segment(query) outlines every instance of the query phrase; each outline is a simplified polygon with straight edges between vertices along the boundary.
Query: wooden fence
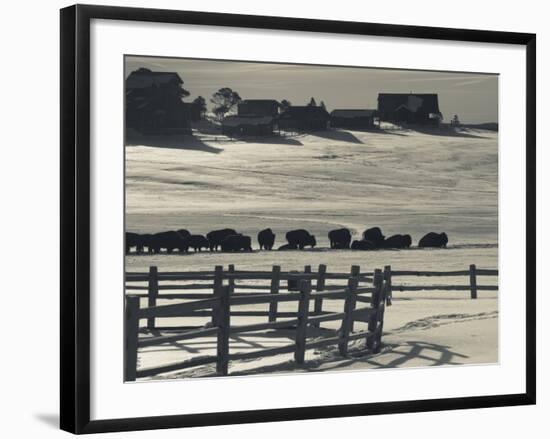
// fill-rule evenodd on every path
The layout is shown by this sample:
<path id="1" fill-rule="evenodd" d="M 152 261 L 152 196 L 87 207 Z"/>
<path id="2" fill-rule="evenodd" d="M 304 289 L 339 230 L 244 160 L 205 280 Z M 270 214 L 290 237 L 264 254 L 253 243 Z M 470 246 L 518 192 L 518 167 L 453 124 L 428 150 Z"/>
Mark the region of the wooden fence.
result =
<path id="1" fill-rule="evenodd" d="M 477 268 L 471 264 L 468 270 L 446 271 L 395 271 L 389 266 L 371 273 L 361 273 L 359 266 L 353 266 L 349 273 L 330 273 L 322 263 L 314 273 L 309 265 L 301 271 L 282 272 L 280 266 L 273 266 L 271 271 L 242 271 L 229 264 L 227 271 L 217 265 L 213 271 L 179 272 L 158 272 L 157 267 L 151 267 L 148 273 L 126 273 L 126 361 L 125 376 L 129 381 L 166 372 L 213 363 L 217 364 L 217 373 L 228 374 L 228 361 L 254 358 L 294 352 L 296 362 L 301 363 L 306 349 L 337 344 L 342 355 L 346 355 L 349 341 L 366 337 L 368 348 L 377 351 L 380 347 L 385 305 L 391 305 L 393 291 L 470 291 L 470 299 L 478 299 L 478 291 L 497 291 L 499 285 L 478 285 L 477 277 L 498 276 L 498 270 Z M 217 355 L 196 357 L 180 363 L 136 371 L 138 349 L 197 337 L 217 337 Z M 229 335 L 233 334 L 291 327 L 295 332 L 296 344 L 246 353 L 229 354 Z M 209 317 L 212 327 L 158 327 L 156 319 L 168 317 Z M 405 279 L 414 277 L 466 277 L 469 282 L 461 285 L 440 284 L 424 285 L 396 284 L 396 279 Z M 319 328 L 321 322 L 340 321 L 339 336 L 307 342 L 307 327 Z M 147 319 L 146 329 L 177 329 L 184 331 L 177 334 L 138 339 L 140 319 Z M 240 326 L 230 326 L 230 317 L 267 317 L 267 322 Z M 340 299 L 344 301 L 343 312 L 323 311 L 324 300 Z M 298 302 L 298 312 L 281 312 L 278 306 L 282 302 Z M 238 305 L 267 304 L 268 310 L 235 310 Z M 368 331 L 353 332 L 356 321 L 368 323 Z M 185 300 L 185 303 L 157 306 L 159 300 Z M 367 308 L 356 308 L 357 302 L 369 304 Z M 147 307 L 140 307 L 140 299 L 147 299 Z"/>
<path id="2" fill-rule="evenodd" d="M 231 265 L 227 271 L 218 265 L 214 272 L 160 273 L 152 266 L 149 273 L 127 273 L 127 282 L 148 282 L 147 293 L 126 294 L 125 344 L 125 379 L 132 382 L 136 379 L 208 364 L 216 364 L 217 374 L 227 375 L 229 361 L 258 358 L 293 352 L 296 363 L 303 364 L 306 350 L 331 345 L 338 345 L 340 355 L 347 355 L 349 341 L 365 338 L 367 348 L 374 352 L 380 350 L 388 282 L 381 270 L 375 270 L 372 277 L 361 275 L 359 267 L 353 266 L 350 273 L 328 273 L 322 264 L 317 273 L 311 273 L 311 267 L 306 266 L 303 272 L 283 272 L 276 265 L 271 272 L 237 271 Z M 180 341 L 199 337 L 216 337 L 216 355 L 206 355 L 194 357 L 182 362 L 144 369 L 137 369 L 138 350 L 142 348 Z M 229 345 L 230 335 L 278 329 L 289 328 L 294 332 L 294 343 L 280 347 L 268 348 L 246 353 L 230 353 Z M 175 317 L 212 317 L 212 326 L 188 329 L 174 334 L 139 338 L 140 319 L 147 320 L 147 328 L 155 328 L 155 319 Z M 333 336 L 308 341 L 308 328 L 318 327 L 322 322 L 338 321 L 340 330 Z M 268 316 L 267 322 L 233 326 L 229 323 L 233 316 Z M 343 312 L 332 312 L 322 311 L 323 300 L 344 300 Z M 188 289 L 193 290 L 198 289 L 212 289 L 210 293 L 184 293 L 159 295 L 159 289 Z M 237 311 L 234 306 L 265 304 L 269 306 L 269 311 Z M 241 280 L 270 280 L 269 291 L 261 291 L 261 285 L 235 284 Z M 278 304 L 284 302 L 298 302 L 298 312 L 278 312 Z M 159 281 L 208 281 L 205 284 L 167 285 Z M 187 302 L 158 306 L 155 302 L 160 299 L 185 299 Z M 366 330 L 353 332 L 354 322 L 364 322 L 368 325 Z M 326 279 L 347 280 L 347 285 L 326 285 Z M 148 301 L 148 307 L 140 307 L 140 299 L 146 297 Z M 251 292 L 241 293 L 235 292 L 235 288 L 256 290 Z M 126 289 L 141 289 L 138 285 Z M 368 306 L 357 307 L 357 302 Z"/>
<path id="3" fill-rule="evenodd" d="M 325 264 L 320 264 L 316 272 L 312 272 L 311 266 L 306 265 L 302 272 L 296 271 L 282 272 L 280 266 L 274 265 L 271 271 L 247 271 L 235 270 L 234 265 L 229 265 L 226 272 L 222 266 L 216 266 L 214 271 L 178 272 L 159 272 L 156 266 L 150 267 L 149 272 L 136 273 L 132 272 L 126 273 L 126 291 L 137 297 L 147 298 L 148 307 L 154 307 L 159 299 L 182 299 L 187 300 L 208 298 L 216 294 L 216 290 L 226 278 L 233 289 L 245 290 L 268 291 L 274 295 L 282 291 L 296 291 L 297 278 L 315 281 L 314 288 L 316 292 L 342 289 L 342 285 L 327 285 L 327 282 L 346 280 L 351 277 L 358 277 L 359 282 L 373 282 L 373 273 L 360 273 L 359 267 L 353 266 L 349 273 L 329 273 Z M 479 291 L 498 291 L 498 285 L 478 285 L 477 277 L 498 276 L 498 269 L 480 269 L 472 264 L 468 270 L 446 271 L 396 271 L 385 265 L 384 275 L 388 283 L 388 302 L 391 302 L 392 291 L 469 291 L 471 299 L 477 299 Z M 434 285 L 417 285 L 399 284 L 394 282 L 394 278 L 429 277 L 463 277 L 469 278 L 469 282 L 461 285 L 438 284 Z M 277 302 L 271 302 L 268 311 L 248 311 L 234 314 L 244 316 L 267 316 L 269 321 L 276 321 L 277 317 L 289 317 L 288 313 L 279 313 Z M 314 313 L 322 313 L 323 298 L 319 298 L 314 301 Z M 148 329 L 155 329 L 155 318 L 148 318 Z M 253 280 L 264 283 L 248 284 L 239 282 Z M 168 293 L 175 290 L 181 291 L 177 293 Z M 216 317 L 213 313 L 213 324 Z M 247 293 L 233 293 L 237 295 Z"/>
<path id="4" fill-rule="evenodd" d="M 351 277 L 357 277 L 360 284 L 371 284 L 373 280 L 373 273 L 367 274 L 360 273 L 360 267 L 354 265 L 348 273 L 335 273 L 327 272 L 327 267 L 323 264 L 319 265 L 317 272 L 312 272 L 311 266 L 306 265 L 302 271 L 294 271 L 282 272 L 280 266 L 274 265 L 271 271 L 250 271 L 237 270 L 231 263 L 226 271 L 222 266 L 216 266 L 214 271 L 164 272 L 159 272 L 156 266 L 150 267 L 149 272 L 137 273 L 126 273 L 126 291 L 137 297 L 147 298 L 147 307 L 156 307 L 158 300 L 184 300 L 205 299 L 215 297 L 218 289 L 225 280 L 232 288 L 245 291 L 252 290 L 277 294 L 281 292 L 298 291 L 297 285 L 300 279 L 313 281 L 312 287 L 315 292 L 339 290 L 343 289 L 345 285 L 335 283 L 347 281 Z M 280 317 L 294 317 L 295 313 L 278 312 L 278 302 L 269 303 L 269 311 L 237 311 L 231 315 L 254 317 L 268 317 L 268 321 L 275 321 Z M 322 313 L 323 298 L 319 297 L 314 300 L 314 313 Z M 155 323 L 155 317 L 150 317 L 147 322 L 147 329 L 158 329 Z M 232 296 L 249 295 L 249 292 L 233 292 Z M 194 313 L 195 317 L 207 315 L 207 310 L 200 313 Z M 213 325 L 216 318 L 215 313 L 211 313 Z M 254 280 L 254 284 L 246 283 Z M 368 292 L 368 287 L 367 290 L 358 292 Z"/>
<path id="5" fill-rule="evenodd" d="M 498 276 L 498 269 L 478 269 L 475 264 L 471 264 L 468 270 L 444 271 L 392 271 L 390 266 L 386 266 L 384 271 L 389 280 L 388 295 L 387 299 L 391 304 L 392 291 L 470 291 L 470 299 L 478 299 L 478 291 L 498 291 L 498 285 L 478 285 L 477 279 L 479 276 L 486 277 L 493 277 Z M 441 284 L 431 285 L 401 285 L 393 283 L 393 278 L 397 277 L 401 278 L 405 277 L 460 277 L 463 276 L 468 277 L 468 284 L 458 285 Z"/>

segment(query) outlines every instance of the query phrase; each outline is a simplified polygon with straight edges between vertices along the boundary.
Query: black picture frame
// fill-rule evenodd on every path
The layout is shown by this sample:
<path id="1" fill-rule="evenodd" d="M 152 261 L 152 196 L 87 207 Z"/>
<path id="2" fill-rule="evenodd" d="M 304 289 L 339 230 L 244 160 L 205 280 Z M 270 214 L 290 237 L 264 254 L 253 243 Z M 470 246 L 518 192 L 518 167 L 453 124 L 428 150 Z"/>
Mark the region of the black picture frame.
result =
<path id="1" fill-rule="evenodd" d="M 61 139 L 61 213 L 61 276 L 60 427 L 75 434 L 276 421 L 462 409 L 535 404 L 536 398 L 536 243 L 535 229 L 536 205 L 536 151 L 536 38 L 535 34 L 322 20 L 119 7 L 77 5 L 61 9 L 60 31 Z M 526 229 L 526 364 L 525 393 L 501 395 L 293 408 L 217 413 L 188 414 L 120 419 L 90 420 L 90 175 L 90 23 L 93 19 L 170 23 L 347 34 L 520 45 L 526 47 L 526 156 L 527 160 Z"/>

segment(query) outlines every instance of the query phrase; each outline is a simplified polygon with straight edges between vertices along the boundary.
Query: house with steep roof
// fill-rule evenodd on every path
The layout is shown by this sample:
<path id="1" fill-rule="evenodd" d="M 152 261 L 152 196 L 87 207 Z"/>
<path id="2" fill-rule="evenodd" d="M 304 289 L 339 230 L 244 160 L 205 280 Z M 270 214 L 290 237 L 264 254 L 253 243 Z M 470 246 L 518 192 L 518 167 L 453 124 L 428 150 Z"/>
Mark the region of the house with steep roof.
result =
<path id="1" fill-rule="evenodd" d="M 387 121 L 399 124 L 413 124 L 438 125 L 443 118 L 439 109 L 438 94 L 390 93 L 380 93 L 378 96 L 378 113 L 381 121 Z"/>
<path id="2" fill-rule="evenodd" d="M 147 134 L 157 134 L 190 133 L 190 104 L 185 104 L 182 100 L 182 89 L 183 81 L 177 72 L 154 72 L 144 67 L 130 73 L 125 82 L 126 114 L 126 127 L 134 129 L 139 132 Z"/>

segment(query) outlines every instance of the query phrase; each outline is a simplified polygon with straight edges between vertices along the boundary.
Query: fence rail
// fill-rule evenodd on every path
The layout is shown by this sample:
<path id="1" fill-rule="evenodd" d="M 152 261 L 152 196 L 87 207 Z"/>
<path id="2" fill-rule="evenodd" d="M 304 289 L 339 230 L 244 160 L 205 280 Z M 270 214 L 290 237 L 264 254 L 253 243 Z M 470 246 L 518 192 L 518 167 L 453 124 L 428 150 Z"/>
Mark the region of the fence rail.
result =
<path id="1" fill-rule="evenodd" d="M 478 295 L 478 291 L 498 291 L 498 285 L 477 285 L 477 277 L 482 276 L 498 276 L 498 269 L 478 269 L 475 264 L 471 264 L 468 270 L 444 271 L 394 271 L 390 269 L 390 285 L 394 277 L 456 277 L 465 276 L 469 277 L 469 283 L 466 285 L 391 285 L 388 300 L 391 300 L 391 292 L 395 290 L 400 291 L 419 291 L 423 290 L 430 291 L 436 290 L 441 291 L 470 291 L 470 299 L 477 299 Z"/>
<path id="2" fill-rule="evenodd" d="M 248 292 L 231 293 L 235 296 L 269 292 L 274 295 L 282 291 L 296 291 L 296 282 L 301 279 L 315 281 L 314 289 L 318 292 L 341 290 L 343 285 L 326 285 L 329 280 L 345 280 L 352 276 L 358 278 L 359 282 L 366 283 L 372 282 L 374 273 L 335 273 L 327 272 L 327 267 L 322 263 L 314 273 L 309 266 L 305 266 L 303 271 L 281 271 L 280 266 L 274 266 L 271 271 L 236 270 L 231 264 L 225 272 L 220 265 L 213 271 L 167 272 L 158 272 L 157 267 L 150 267 L 150 272 L 126 272 L 126 290 L 138 297 L 147 297 L 149 306 L 154 306 L 158 299 L 168 300 L 175 299 L 200 299 L 212 296 L 217 286 L 224 281 L 229 281 L 234 289 L 244 290 Z M 468 270 L 438 271 L 391 270 L 391 266 L 385 266 L 384 276 L 388 278 L 389 290 L 388 301 L 391 301 L 391 291 L 470 291 L 470 298 L 476 299 L 479 291 L 498 291 L 498 285 L 478 285 L 477 278 L 482 277 L 498 276 L 498 269 L 481 269 L 472 264 Z M 461 285 L 444 284 L 426 285 L 395 284 L 394 278 L 419 277 L 463 277 L 469 276 L 469 283 Z M 315 312 L 321 312 L 323 296 L 315 296 Z M 277 302 L 270 304 L 271 321 L 277 312 Z M 242 283 L 248 281 L 270 281 L 269 284 L 254 283 L 256 284 Z M 189 291 L 193 292 L 171 293 L 163 294 L 169 291 Z M 147 282 L 147 285 L 135 285 L 136 282 Z M 172 285 L 165 282 L 186 282 Z M 154 327 L 154 321 L 148 328 Z M 361 291 L 366 293 L 368 289 Z"/>

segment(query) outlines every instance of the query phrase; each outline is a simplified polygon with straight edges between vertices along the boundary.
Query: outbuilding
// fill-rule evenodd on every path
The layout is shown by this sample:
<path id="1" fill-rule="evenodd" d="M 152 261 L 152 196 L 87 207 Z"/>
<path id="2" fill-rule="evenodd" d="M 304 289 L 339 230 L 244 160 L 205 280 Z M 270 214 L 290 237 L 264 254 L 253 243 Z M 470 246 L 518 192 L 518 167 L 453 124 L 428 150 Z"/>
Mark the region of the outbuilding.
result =
<path id="1" fill-rule="evenodd" d="M 274 124 L 274 118 L 270 116 L 248 116 L 232 115 L 223 119 L 222 124 L 222 134 L 232 137 L 247 136 L 269 136 L 273 134 Z"/>
<path id="2" fill-rule="evenodd" d="M 378 111 L 371 109 L 336 109 L 331 112 L 330 117 L 330 123 L 332 128 L 345 128 L 368 129 L 374 127 L 374 121 Z"/>
<path id="3" fill-rule="evenodd" d="M 287 108 L 284 112 L 279 115 L 278 122 L 279 129 L 290 129 L 303 131 L 326 130 L 330 119 L 330 115 L 324 108 L 315 106 L 292 106 Z"/>
<path id="4" fill-rule="evenodd" d="M 278 101 L 271 99 L 248 99 L 241 101 L 238 105 L 238 116 L 267 116 L 276 117 L 279 113 L 280 105 Z"/>

